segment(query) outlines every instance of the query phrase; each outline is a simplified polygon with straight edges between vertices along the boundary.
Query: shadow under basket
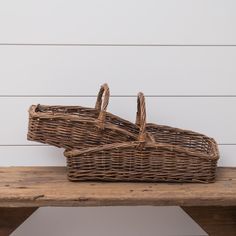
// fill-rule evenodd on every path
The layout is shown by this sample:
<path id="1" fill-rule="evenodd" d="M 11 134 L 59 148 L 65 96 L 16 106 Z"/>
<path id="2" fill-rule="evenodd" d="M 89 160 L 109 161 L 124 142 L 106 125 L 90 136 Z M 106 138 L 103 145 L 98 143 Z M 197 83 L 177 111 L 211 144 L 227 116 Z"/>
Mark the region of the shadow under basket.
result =
<path id="1" fill-rule="evenodd" d="M 161 126 L 154 124 L 146 124 L 146 114 L 145 103 L 143 94 L 139 94 L 138 103 L 137 125 L 140 127 L 140 131 L 138 141 L 125 142 L 121 142 L 110 144 L 101 145 L 85 149 L 80 149 L 66 150 L 64 153 L 67 159 L 68 179 L 71 181 L 82 181 L 89 180 L 93 181 L 97 180 L 102 181 L 155 182 L 183 182 L 210 183 L 215 181 L 216 176 L 217 162 L 219 158 L 219 153 L 217 144 L 214 139 L 201 134 L 190 131 L 175 128 L 167 126 Z"/>

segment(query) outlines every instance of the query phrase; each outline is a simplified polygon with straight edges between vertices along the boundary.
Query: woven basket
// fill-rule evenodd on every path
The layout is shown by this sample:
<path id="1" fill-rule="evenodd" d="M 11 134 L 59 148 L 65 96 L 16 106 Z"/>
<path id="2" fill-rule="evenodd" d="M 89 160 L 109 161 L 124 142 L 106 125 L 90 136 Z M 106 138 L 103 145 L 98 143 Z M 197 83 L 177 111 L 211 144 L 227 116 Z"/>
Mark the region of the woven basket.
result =
<path id="1" fill-rule="evenodd" d="M 122 142 L 99 146 L 81 150 L 66 150 L 63 154 L 67 157 L 68 173 L 68 179 L 72 181 L 97 180 L 106 181 L 115 181 L 172 182 L 194 182 L 207 183 L 214 182 L 216 174 L 217 161 L 219 157 L 218 147 L 214 140 L 203 135 L 189 131 L 186 131 L 165 126 L 160 126 L 149 123 L 148 128 L 152 133 L 151 136 L 146 130 L 146 116 L 144 96 L 140 93 L 138 97 L 138 102 L 137 123 L 140 127 L 139 141 L 129 142 Z"/>
<path id="2" fill-rule="evenodd" d="M 32 105 L 29 110 L 29 119 L 28 134 L 27 136 L 28 140 L 44 143 L 68 149 L 77 148 L 85 148 L 105 144 L 127 141 L 133 140 L 137 140 L 138 134 L 138 127 L 134 124 L 110 113 L 106 112 L 110 94 L 108 84 L 102 85 L 97 97 L 95 108 L 89 108 L 78 106 L 54 106 Z"/>

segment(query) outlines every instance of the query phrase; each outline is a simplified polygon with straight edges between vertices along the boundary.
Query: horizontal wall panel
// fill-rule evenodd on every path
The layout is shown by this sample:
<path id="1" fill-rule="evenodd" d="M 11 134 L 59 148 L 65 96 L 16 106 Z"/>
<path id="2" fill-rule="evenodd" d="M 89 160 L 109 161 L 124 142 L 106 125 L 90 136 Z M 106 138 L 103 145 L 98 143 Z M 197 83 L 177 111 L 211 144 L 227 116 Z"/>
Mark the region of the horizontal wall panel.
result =
<path id="1" fill-rule="evenodd" d="M 1 77 L 0 95 L 31 95 L 35 96 L 40 95 L 96 95 L 100 84 L 105 82 L 109 83 L 112 95 L 136 95 L 138 91 L 142 90 L 146 95 L 176 95 L 180 96 L 187 95 L 201 95 L 205 96 L 218 95 L 232 95 L 236 96 L 236 47 L 86 47 L 54 47 L 0 46 L 0 79 Z"/>
<path id="2" fill-rule="evenodd" d="M 0 1 L 0 30 L 1 32 L 0 43 L 59 43 L 120 44 L 236 44 L 236 2 L 233 0 L 171 0 L 165 1 L 157 0 L 124 0 L 116 1 L 102 0 L 74 1 L 58 0 L 43 0 L 38 2 L 27 0 Z"/>
<path id="3" fill-rule="evenodd" d="M 66 164 L 66 159 L 63 154 L 63 149 L 55 148 L 57 147 L 47 146 L 0 146 L 0 166 L 65 166 Z"/>
<path id="4" fill-rule="evenodd" d="M 219 144 L 236 144 L 236 128 L 235 124 L 236 116 L 235 110 L 236 104 L 236 98 L 200 98 L 190 97 L 186 98 L 160 97 L 149 97 L 146 99 L 147 107 L 147 118 L 148 122 L 154 122 L 160 124 L 164 124 L 177 127 L 194 130 L 215 138 Z M 1 129 L 0 142 L 1 145 L 7 145 L 12 144 L 16 145 L 27 144 L 34 144 L 26 140 L 28 121 L 28 109 L 31 104 L 48 104 L 81 105 L 93 107 L 96 99 L 92 97 L 79 97 L 77 98 L 0 98 L 1 115 L 0 118 L 0 131 Z M 109 111 L 131 121 L 135 121 L 136 107 L 136 97 L 114 97 L 110 99 L 108 110 Z"/>
<path id="5" fill-rule="evenodd" d="M 236 167 L 236 145 L 222 145 L 220 146 L 220 150 L 221 158 L 219 160 L 219 166 L 234 167 Z"/>
<path id="6" fill-rule="evenodd" d="M 63 155 L 63 149 L 61 149 L 49 146 L 10 146 L 12 147 L 6 146 L 0 146 L 0 166 L 66 166 L 66 159 Z M 236 167 L 236 145 L 221 145 L 219 146 L 221 157 L 218 163 L 220 167 L 221 166 L 232 167 Z"/>

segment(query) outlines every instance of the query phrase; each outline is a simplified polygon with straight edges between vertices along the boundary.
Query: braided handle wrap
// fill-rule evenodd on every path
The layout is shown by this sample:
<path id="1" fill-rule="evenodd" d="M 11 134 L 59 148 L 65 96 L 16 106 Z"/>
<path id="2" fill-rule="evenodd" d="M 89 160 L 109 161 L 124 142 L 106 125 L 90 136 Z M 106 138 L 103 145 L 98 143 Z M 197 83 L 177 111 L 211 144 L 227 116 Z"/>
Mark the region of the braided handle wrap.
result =
<path id="1" fill-rule="evenodd" d="M 100 112 L 98 118 L 98 123 L 100 128 L 103 129 L 104 129 L 104 125 L 106 114 L 107 107 L 109 102 L 110 92 L 108 85 L 106 83 L 102 85 L 97 96 L 97 100 L 95 105 L 95 109 L 99 110 Z"/>
<path id="2" fill-rule="evenodd" d="M 146 113 L 145 98 L 143 93 L 141 92 L 138 93 L 137 102 L 137 108 L 136 121 L 136 125 L 138 125 L 140 129 L 138 140 L 141 143 L 139 144 L 143 144 L 147 141 L 146 128 Z"/>

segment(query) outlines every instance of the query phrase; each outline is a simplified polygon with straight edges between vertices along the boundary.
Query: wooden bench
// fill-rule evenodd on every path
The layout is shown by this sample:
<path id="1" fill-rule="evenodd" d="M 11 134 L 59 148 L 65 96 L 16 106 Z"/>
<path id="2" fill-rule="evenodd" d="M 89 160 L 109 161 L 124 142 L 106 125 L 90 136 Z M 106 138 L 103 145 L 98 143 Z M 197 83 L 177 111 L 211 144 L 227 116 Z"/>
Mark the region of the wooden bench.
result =
<path id="1" fill-rule="evenodd" d="M 0 171 L 0 235 L 7 235 L 19 225 L 39 207 L 46 206 L 96 206 L 133 205 L 151 205 L 156 206 L 179 205 L 210 235 L 228 235 L 236 235 L 236 168 L 218 168 L 217 173 L 217 182 L 210 184 L 187 184 L 165 183 L 113 183 L 91 182 L 69 182 L 66 177 L 66 167 L 2 167 Z"/>

